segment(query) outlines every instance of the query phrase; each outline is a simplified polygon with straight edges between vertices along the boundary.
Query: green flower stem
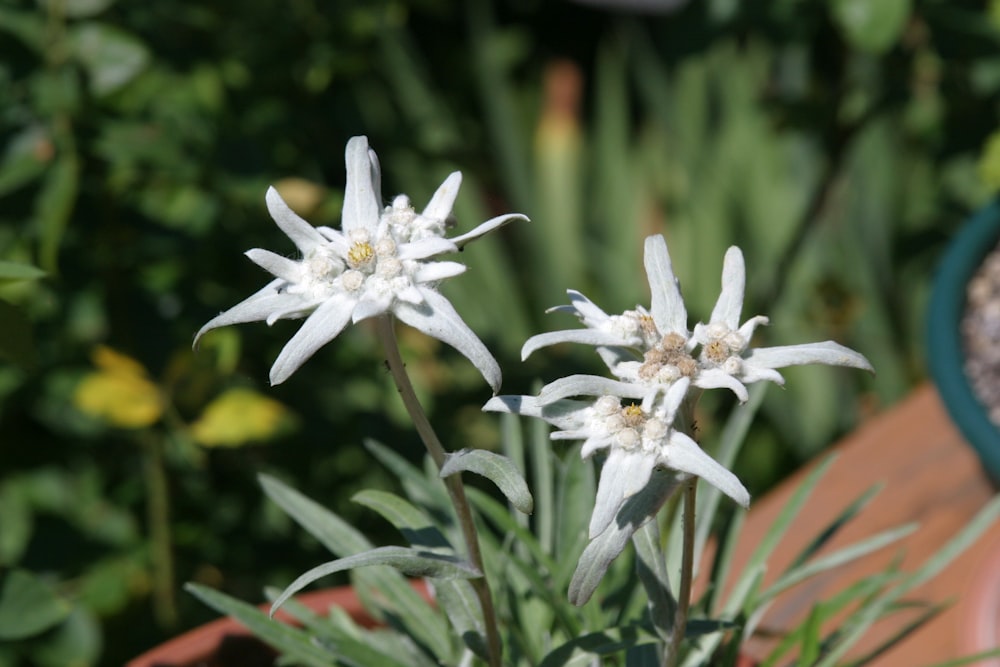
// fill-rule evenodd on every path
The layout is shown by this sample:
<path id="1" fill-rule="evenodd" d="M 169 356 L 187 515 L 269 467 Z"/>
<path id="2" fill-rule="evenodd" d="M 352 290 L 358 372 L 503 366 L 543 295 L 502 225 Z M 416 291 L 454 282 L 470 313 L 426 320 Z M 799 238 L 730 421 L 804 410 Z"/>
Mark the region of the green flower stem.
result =
<path id="1" fill-rule="evenodd" d="M 488 582 L 486 578 L 478 537 L 469 503 L 459 474 L 443 478 L 454 508 L 465 541 L 470 563 L 485 575 L 470 581 L 481 604 L 489 654 L 489 666 L 501 667 L 502 647 L 497 629 L 498 625 Z M 400 354 L 394 331 L 394 319 L 390 316 L 384 315 L 377 318 L 377 331 L 385 352 L 387 364 L 402 400 L 429 454 L 439 469 L 445 464 L 446 452 L 429 421 L 416 395 Z"/>
<path id="2" fill-rule="evenodd" d="M 147 496 L 147 520 L 151 547 L 153 612 L 160 627 L 169 628 L 176 625 L 178 614 L 175 595 L 175 586 L 174 563 L 171 543 L 170 508 L 168 484 L 164 461 L 162 439 L 147 431 L 142 439 L 144 455 L 144 473 Z"/>
<path id="3" fill-rule="evenodd" d="M 681 578 L 678 594 L 678 604 L 670 646 L 665 662 L 665 667 L 674 667 L 679 656 L 680 646 L 684 639 L 690 602 L 690 598 L 693 573 L 693 559 L 695 536 L 695 506 L 697 478 L 693 477 L 683 486 L 683 517 L 682 524 L 683 536 Z"/>

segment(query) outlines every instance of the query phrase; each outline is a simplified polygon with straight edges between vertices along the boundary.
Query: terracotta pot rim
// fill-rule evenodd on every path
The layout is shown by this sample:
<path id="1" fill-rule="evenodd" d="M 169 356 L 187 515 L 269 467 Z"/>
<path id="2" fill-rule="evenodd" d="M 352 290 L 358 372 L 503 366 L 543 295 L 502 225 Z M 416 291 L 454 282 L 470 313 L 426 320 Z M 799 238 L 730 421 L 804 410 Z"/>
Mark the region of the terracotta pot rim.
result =
<path id="1" fill-rule="evenodd" d="M 159 665 L 182 665 L 193 664 L 212 655 L 223 638 L 229 636 L 252 636 L 251 632 L 233 618 L 223 617 L 192 629 L 151 649 L 127 663 L 125 667 L 155 667 Z M 314 591 L 295 596 L 296 601 L 315 611 L 324 611 L 332 607 L 339 607 L 349 614 L 360 626 L 371 627 L 377 623 L 366 611 L 353 587 L 346 585 Z M 424 598 L 430 600 L 430 593 L 425 580 L 415 580 L 410 583 Z M 289 614 L 279 611 L 275 616 L 276 620 L 291 624 L 297 624 Z M 263 610 L 268 610 L 270 605 L 266 603 L 258 606 Z"/>
<path id="2" fill-rule="evenodd" d="M 156 646 L 128 662 L 125 667 L 157 667 L 162 665 L 181 666 L 203 663 L 211 657 L 224 637 L 231 636 L 253 637 L 252 633 L 236 620 L 228 617 L 223 617 L 192 629 L 174 638 Z M 368 613 L 351 584 L 306 593 L 294 597 L 297 602 L 315 611 L 323 611 L 335 606 L 345 610 L 360 626 L 373 627 L 378 624 Z M 411 580 L 411 586 L 428 601 L 432 601 L 432 593 L 426 580 Z M 754 667 L 759 663 L 749 654 L 741 654 L 738 658 L 737 667 Z M 280 610 L 275 616 L 276 620 L 296 625 L 294 618 Z M 258 605 L 261 610 L 269 610 L 269 604 Z"/>

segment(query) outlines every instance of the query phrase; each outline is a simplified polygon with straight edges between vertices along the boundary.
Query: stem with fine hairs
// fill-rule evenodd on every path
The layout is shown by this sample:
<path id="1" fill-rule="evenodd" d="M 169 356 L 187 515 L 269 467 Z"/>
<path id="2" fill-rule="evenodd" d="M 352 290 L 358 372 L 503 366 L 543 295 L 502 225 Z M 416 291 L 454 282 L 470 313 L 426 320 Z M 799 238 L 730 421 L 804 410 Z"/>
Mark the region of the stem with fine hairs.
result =
<path id="1" fill-rule="evenodd" d="M 501 667 L 502 647 L 497 629 L 498 625 L 488 582 L 486 578 L 477 532 L 460 475 L 451 475 L 443 479 L 455 510 L 471 564 L 484 575 L 470 581 L 482 607 L 490 667 Z M 394 320 L 389 314 L 376 318 L 378 335 L 385 351 L 387 365 L 403 402 L 429 454 L 439 470 L 445 464 L 446 452 L 429 421 L 417 397 L 402 360 L 394 331 Z"/>

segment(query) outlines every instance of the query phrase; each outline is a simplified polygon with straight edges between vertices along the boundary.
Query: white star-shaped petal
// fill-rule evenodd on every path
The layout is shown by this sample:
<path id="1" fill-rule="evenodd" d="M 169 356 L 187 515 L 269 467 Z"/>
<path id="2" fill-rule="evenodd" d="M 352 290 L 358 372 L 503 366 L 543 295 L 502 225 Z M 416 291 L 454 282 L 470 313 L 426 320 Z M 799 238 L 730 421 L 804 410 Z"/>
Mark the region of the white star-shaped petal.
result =
<path id="1" fill-rule="evenodd" d="M 206 323 L 196 335 L 195 342 L 208 330 L 232 324 L 262 320 L 270 324 L 280 319 L 306 318 L 302 326 L 281 351 L 270 372 L 271 384 L 281 384 L 321 347 L 336 337 L 350 323 L 388 314 L 456 348 L 474 364 L 496 393 L 502 379 L 497 361 L 436 288 L 437 282 L 463 273 L 465 266 L 454 261 L 432 261 L 438 255 L 458 251 L 463 245 L 504 224 L 524 216 L 513 214 L 496 217 L 453 239 L 445 238 L 446 225 L 461 182 L 461 174 L 455 171 L 440 186 L 423 212 L 417 215 L 405 194 L 395 198 L 389 207 L 381 207 L 379 160 L 364 136 L 350 138 L 345 151 L 347 177 L 340 230 L 313 226 L 292 211 L 273 187 L 266 194 L 267 208 L 278 227 L 292 240 L 302 257 L 296 261 L 264 249 L 251 249 L 247 257 L 276 277 L 260 291 Z"/>

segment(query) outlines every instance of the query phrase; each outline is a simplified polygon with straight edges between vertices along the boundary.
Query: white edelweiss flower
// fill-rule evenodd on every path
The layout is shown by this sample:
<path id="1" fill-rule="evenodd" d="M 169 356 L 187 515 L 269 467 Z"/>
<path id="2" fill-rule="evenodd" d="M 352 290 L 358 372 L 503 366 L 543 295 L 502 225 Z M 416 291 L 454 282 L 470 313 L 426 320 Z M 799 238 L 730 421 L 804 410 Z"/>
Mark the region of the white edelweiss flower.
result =
<path id="1" fill-rule="evenodd" d="M 593 401 L 560 400 L 546 404 L 531 396 L 498 396 L 486 403 L 483 410 L 513 413 L 540 418 L 561 429 L 550 434 L 552 439 L 583 440 L 581 454 L 585 459 L 600 449 L 606 449 L 608 454 L 601 471 L 589 532 L 591 539 L 602 533 L 612 521 L 626 500 L 643 489 L 649 481 L 654 469 L 665 468 L 685 477 L 691 475 L 701 477 L 744 507 L 749 505 L 749 494 L 738 478 L 703 451 L 692 438 L 673 427 L 673 421 L 688 389 L 690 379 L 682 377 L 668 389 L 660 401 L 647 398 L 640 407 L 634 404 L 623 406 L 618 395 L 605 395 Z"/>
<path id="2" fill-rule="evenodd" d="M 570 312 L 578 316 L 586 328 L 543 333 L 529 338 L 522 348 L 522 358 L 526 359 L 533 352 L 542 347 L 564 342 L 583 343 L 598 346 L 636 348 L 641 353 L 656 347 L 667 334 L 674 334 L 682 339 L 682 348 L 689 338 L 686 322 L 687 315 L 676 278 L 673 272 L 665 241 L 662 236 L 650 236 L 645 241 L 644 265 L 652 294 L 652 305 L 649 311 L 641 307 L 616 315 L 609 315 L 579 292 L 568 289 L 571 305 L 552 308 L 546 312 Z"/>
<path id="3" fill-rule="evenodd" d="M 598 395 L 602 393 L 612 393 L 628 398 L 639 398 L 666 389 L 681 378 L 689 378 L 692 385 L 701 388 L 730 387 L 743 401 L 748 397 L 745 387 L 730 375 L 714 367 L 701 365 L 691 354 L 696 342 L 690 335 L 687 326 L 687 313 L 664 239 L 660 234 L 645 238 L 644 263 L 651 294 L 651 306 L 649 310 L 639 307 L 616 316 L 610 316 L 578 292 L 570 291 L 571 305 L 550 309 L 575 313 L 587 328 L 545 333 L 531 337 L 522 347 L 522 358 L 526 357 L 540 347 L 565 342 L 575 342 L 595 345 L 617 381 L 590 376 L 573 376 L 552 382 L 541 390 L 539 399 L 546 402 L 575 395 Z"/>
<path id="4" fill-rule="evenodd" d="M 754 316 L 741 325 L 740 320 L 745 290 L 745 265 L 742 253 L 738 247 L 733 246 L 728 249 L 724 259 L 721 291 L 708 323 L 697 323 L 691 339 L 701 345 L 700 362 L 702 369 L 699 374 L 708 377 L 710 372 L 714 386 L 726 386 L 734 390 L 742 401 L 747 399 L 744 384 L 765 380 L 783 384 L 785 379 L 774 369 L 790 366 L 817 363 L 853 367 L 873 372 L 873 367 L 863 355 L 832 341 L 762 348 L 748 348 L 756 326 L 769 324 L 766 316 Z"/>
<path id="5" fill-rule="evenodd" d="M 456 171 L 442 184 L 423 213 L 416 215 L 405 196 L 397 197 L 389 207 L 381 207 L 380 172 L 377 157 L 364 136 L 350 138 L 345 153 L 347 172 L 341 230 L 313 226 L 293 212 L 273 187 L 265 195 L 269 213 L 283 232 L 294 242 L 302 257 L 296 261 L 263 249 L 253 249 L 246 253 L 251 260 L 277 277 L 247 299 L 209 321 L 196 333 L 195 344 L 206 331 L 223 326 L 261 320 L 270 324 L 285 318 L 306 318 L 303 325 L 284 347 L 269 372 L 272 385 L 282 383 L 324 344 L 335 338 L 350 323 L 387 313 L 457 349 L 473 363 L 496 392 L 499 388 L 501 375 L 498 363 L 436 287 L 437 282 L 464 272 L 465 266 L 456 262 L 430 260 L 439 254 L 458 251 L 464 244 L 522 215 L 512 214 L 491 219 L 466 234 L 450 239 L 443 237 L 443 221 L 449 216 L 462 177 Z"/>

